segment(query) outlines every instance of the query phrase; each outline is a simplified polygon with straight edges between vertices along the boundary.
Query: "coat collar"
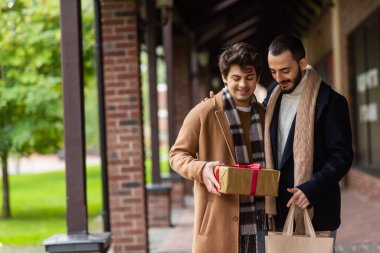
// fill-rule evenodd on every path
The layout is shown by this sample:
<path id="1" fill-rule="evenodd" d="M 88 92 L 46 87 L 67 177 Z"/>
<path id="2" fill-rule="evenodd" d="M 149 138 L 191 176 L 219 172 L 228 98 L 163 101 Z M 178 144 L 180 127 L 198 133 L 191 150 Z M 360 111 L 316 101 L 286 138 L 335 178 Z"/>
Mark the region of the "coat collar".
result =
<path id="1" fill-rule="evenodd" d="M 223 133 L 223 137 L 227 145 L 229 150 L 232 157 L 236 164 L 236 155 L 232 136 L 229 124 L 225 116 L 223 109 L 223 105 L 222 92 L 218 92 L 213 99 L 214 101 L 215 115 L 219 124 L 218 125 L 221 129 Z"/>

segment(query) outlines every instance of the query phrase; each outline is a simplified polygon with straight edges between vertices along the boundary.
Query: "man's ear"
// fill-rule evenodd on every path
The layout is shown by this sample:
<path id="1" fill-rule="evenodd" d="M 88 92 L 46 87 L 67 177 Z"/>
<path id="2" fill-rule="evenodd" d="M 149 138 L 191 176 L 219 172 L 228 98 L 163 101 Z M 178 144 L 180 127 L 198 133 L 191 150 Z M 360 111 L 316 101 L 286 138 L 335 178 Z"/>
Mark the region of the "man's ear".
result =
<path id="1" fill-rule="evenodd" d="M 306 58 L 302 58 L 299 62 L 299 63 L 301 70 L 305 70 L 308 64 L 307 59 Z"/>
<path id="2" fill-rule="evenodd" d="M 222 73 L 221 78 L 222 76 L 223 83 L 225 83 L 226 85 L 227 81 L 227 77 L 226 79 Z"/>

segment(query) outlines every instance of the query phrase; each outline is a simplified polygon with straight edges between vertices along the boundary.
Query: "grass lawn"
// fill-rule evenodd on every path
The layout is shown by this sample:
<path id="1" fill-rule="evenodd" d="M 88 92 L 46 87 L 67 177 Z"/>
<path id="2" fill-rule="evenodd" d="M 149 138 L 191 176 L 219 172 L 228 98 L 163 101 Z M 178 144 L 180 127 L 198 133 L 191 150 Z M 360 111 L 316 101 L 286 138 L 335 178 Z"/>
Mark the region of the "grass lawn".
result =
<path id="1" fill-rule="evenodd" d="M 11 205 L 12 218 L 8 220 L 0 220 L 0 243 L 4 245 L 41 245 L 42 241 L 55 234 L 66 233 L 66 202 L 65 171 L 54 171 L 45 173 L 10 175 L 10 189 L 11 193 L 10 197 Z M 93 166 L 87 168 L 87 195 L 89 223 L 90 230 L 95 217 L 99 216 L 101 212 L 101 200 L 102 202 L 100 171 L 99 166 Z"/>
<path id="2" fill-rule="evenodd" d="M 160 155 L 160 175 L 167 174 L 170 172 L 170 168 L 168 158 L 169 149 L 166 147 L 160 147 L 160 151 L 159 149 Z M 145 168 L 145 183 L 147 184 L 151 184 L 152 182 L 152 162 L 150 158 L 150 155 L 147 155 L 147 159 L 146 157 L 144 164 Z M 146 151 L 144 152 L 150 153 L 150 150 Z"/>
<path id="3" fill-rule="evenodd" d="M 145 180 L 146 184 L 151 184 L 152 182 L 152 164 L 150 159 L 146 159 L 148 160 L 145 160 Z M 164 174 L 166 174 L 170 172 L 169 162 L 167 161 L 160 161 L 160 171 L 161 175 Z"/>
<path id="4" fill-rule="evenodd" d="M 42 241 L 55 234 L 66 233 L 66 199 L 65 170 L 51 172 L 34 174 L 28 174 L 10 175 L 10 197 L 12 218 L 7 220 L 0 220 L 0 245 L 41 245 Z M 87 195 L 89 223 L 89 232 L 101 232 L 102 226 L 97 218 L 101 213 L 101 208 L 102 200 L 100 170 L 99 166 L 89 166 L 87 169 Z M 152 179 L 151 160 L 148 158 L 145 162 L 146 176 L 146 183 L 150 184 Z M 163 160 L 160 164 L 162 174 L 169 173 L 169 166 L 168 161 Z M 2 194 L 2 183 L 0 179 L 0 194 Z M 2 204 L 0 199 L 0 208 Z"/>

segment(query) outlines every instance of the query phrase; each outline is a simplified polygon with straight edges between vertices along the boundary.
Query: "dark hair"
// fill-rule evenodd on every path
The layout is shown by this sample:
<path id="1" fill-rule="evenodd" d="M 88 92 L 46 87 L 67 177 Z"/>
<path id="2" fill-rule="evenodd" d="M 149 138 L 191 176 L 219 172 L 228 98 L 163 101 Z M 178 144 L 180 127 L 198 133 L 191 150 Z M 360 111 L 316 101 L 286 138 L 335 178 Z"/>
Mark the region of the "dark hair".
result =
<path id="1" fill-rule="evenodd" d="M 249 66 L 253 66 L 255 69 L 257 77 L 261 74 L 263 67 L 262 59 L 253 46 L 247 43 L 241 42 L 232 45 L 224 49 L 224 50 L 220 56 L 218 65 L 221 73 L 226 78 L 228 74 L 232 65 L 238 65 L 242 68 Z"/>
<path id="2" fill-rule="evenodd" d="M 288 50 L 290 51 L 294 59 L 298 62 L 302 59 L 305 58 L 305 49 L 302 42 L 300 38 L 294 35 L 288 34 L 284 34 L 278 36 L 273 40 L 268 49 L 268 50 L 272 55 L 276 56 Z"/>

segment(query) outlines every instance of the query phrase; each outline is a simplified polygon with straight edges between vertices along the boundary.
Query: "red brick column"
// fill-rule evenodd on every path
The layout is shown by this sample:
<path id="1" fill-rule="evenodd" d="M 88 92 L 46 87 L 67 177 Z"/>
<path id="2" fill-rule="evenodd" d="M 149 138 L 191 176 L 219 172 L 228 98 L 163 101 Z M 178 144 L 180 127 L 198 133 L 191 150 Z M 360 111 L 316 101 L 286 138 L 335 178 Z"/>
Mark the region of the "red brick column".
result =
<path id="1" fill-rule="evenodd" d="M 174 82 L 173 80 L 174 88 L 174 100 L 175 98 L 174 107 L 174 112 L 175 130 L 177 135 L 183 123 L 184 119 L 192 107 L 191 87 L 190 64 L 190 39 L 185 36 L 175 36 L 173 45 L 174 61 Z M 184 194 L 188 194 L 192 195 L 193 182 L 188 180 L 183 180 L 184 188 Z M 184 195 L 181 197 L 184 198 Z"/>
<path id="2" fill-rule="evenodd" d="M 177 135 L 184 120 L 184 119 L 192 107 L 191 103 L 191 94 L 190 71 L 190 42 L 189 38 L 182 36 L 174 36 L 173 50 L 174 70 L 173 69 L 174 77 L 173 81 L 174 87 L 174 112 L 175 130 Z"/>
<path id="3" fill-rule="evenodd" d="M 171 208 L 174 209 L 179 208 L 183 208 L 184 206 L 185 190 L 185 186 L 184 179 L 177 174 L 172 175 L 168 174 L 160 176 L 162 179 L 162 183 L 165 184 L 170 185 L 171 188 L 170 193 Z"/>
<path id="4" fill-rule="evenodd" d="M 139 46 L 137 14 L 138 16 L 137 0 L 102 0 L 102 25 L 103 39 L 105 92 L 107 135 L 109 185 L 110 215 L 113 248 L 115 253 L 123 253 L 130 252 L 139 253 L 148 252 L 146 197 L 144 177 L 142 115 L 139 57 L 140 50 Z"/>
<path id="5" fill-rule="evenodd" d="M 160 184 L 158 185 L 147 185 L 148 195 L 148 224 L 149 228 L 156 227 L 167 227 L 171 226 L 171 200 L 170 196 L 171 188 L 169 185 Z"/>

